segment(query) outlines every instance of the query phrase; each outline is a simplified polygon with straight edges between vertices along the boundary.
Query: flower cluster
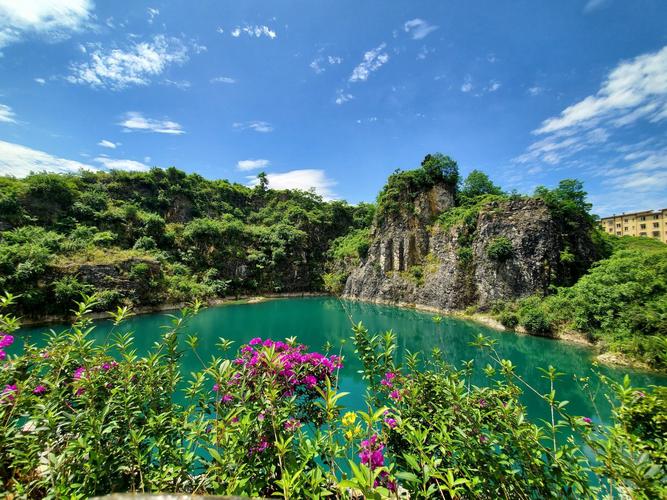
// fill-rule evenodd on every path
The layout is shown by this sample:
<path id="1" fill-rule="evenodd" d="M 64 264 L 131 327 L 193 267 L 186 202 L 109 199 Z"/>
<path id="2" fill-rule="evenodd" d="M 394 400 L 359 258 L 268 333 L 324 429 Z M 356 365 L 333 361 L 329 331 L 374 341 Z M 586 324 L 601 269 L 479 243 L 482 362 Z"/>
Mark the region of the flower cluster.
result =
<path id="1" fill-rule="evenodd" d="M 3 403 L 10 404 L 14 402 L 15 397 L 18 392 L 18 387 L 14 384 L 6 384 L 0 396 L 0 403 L 5 404 Z"/>
<path id="2" fill-rule="evenodd" d="M 335 371 L 342 367 L 342 361 L 338 356 L 332 355 L 328 357 L 318 352 L 305 352 L 306 346 L 301 344 L 293 345 L 269 339 L 254 338 L 246 345 L 242 346 L 239 357 L 233 362 L 241 368 L 246 379 L 250 382 L 258 376 L 265 374 L 275 375 L 284 396 L 288 397 L 293 395 L 297 389 L 309 390 L 314 388 L 328 378 L 333 378 Z M 237 383 L 242 376 L 241 373 L 237 373 L 228 383 L 232 385 Z"/>
<path id="3" fill-rule="evenodd" d="M 373 434 L 368 440 L 362 440 L 359 456 L 361 463 L 373 469 L 384 466 L 384 454 L 383 456 L 384 445 L 379 440 L 377 434 Z"/>
<path id="4" fill-rule="evenodd" d="M 3 349 L 13 344 L 15 338 L 11 335 L 0 332 L 0 362 L 6 358 L 6 353 Z"/>

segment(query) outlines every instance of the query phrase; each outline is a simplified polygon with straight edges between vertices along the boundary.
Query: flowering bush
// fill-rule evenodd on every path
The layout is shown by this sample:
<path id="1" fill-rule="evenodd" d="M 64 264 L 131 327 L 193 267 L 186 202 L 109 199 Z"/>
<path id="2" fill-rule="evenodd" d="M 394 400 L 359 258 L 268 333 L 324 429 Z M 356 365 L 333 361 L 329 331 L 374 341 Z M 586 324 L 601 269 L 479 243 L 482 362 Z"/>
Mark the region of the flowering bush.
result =
<path id="1" fill-rule="evenodd" d="M 554 410 L 552 422 L 538 426 L 528 421 L 519 399 L 527 384 L 515 376 L 512 364 L 497 357 L 491 343 L 481 337 L 477 342 L 497 367 L 487 366 L 488 387 L 471 386 L 472 362 L 458 370 L 442 362 L 437 351 L 425 363 L 410 355 L 403 367 L 394 363 L 395 335 L 370 336 L 361 324 L 354 327 L 355 344 L 369 388 L 367 411 L 342 411 L 345 394 L 337 389 L 338 372 L 344 360 L 335 354 L 311 352 L 295 340 L 253 339 L 230 356 L 231 342 L 220 339 L 220 356 L 202 364 L 201 370 L 181 381 L 179 338 L 189 317 L 198 311 L 198 303 L 171 317 L 171 324 L 153 350 L 142 357 L 136 355 L 131 334 L 110 333 L 109 341 L 97 346 L 87 337 L 94 325 L 87 319 L 96 299 L 89 296 L 79 306 L 71 330 L 50 337 L 42 349 L 27 344 L 19 355 L 5 352 L 0 363 L 0 491 L 22 498 L 76 498 L 119 491 L 154 492 L 160 491 L 251 496 L 366 498 L 409 497 L 478 498 L 585 498 L 605 494 L 657 498 L 665 494 L 665 390 L 649 391 L 603 380 L 616 395 L 612 425 L 598 425 L 588 416 L 570 416 L 565 413 L 566 402 L 557 402 L 554 390 L 542 398 Z M 18 325 L 14 318 L 0 314 L 0 342 L 6 350 Z M 596 456 L 586 455 L 570 436 L 577 435 Z M 197 355 L 197 336 L 187 338 L 187 347 Z M 117 326 L 128 312 L 120 308 L 113 316 Z M 554 369 L 544 371 L 551 381 L 558 375 Z M 6 296 L 0 306 L 12 301 Z"/>

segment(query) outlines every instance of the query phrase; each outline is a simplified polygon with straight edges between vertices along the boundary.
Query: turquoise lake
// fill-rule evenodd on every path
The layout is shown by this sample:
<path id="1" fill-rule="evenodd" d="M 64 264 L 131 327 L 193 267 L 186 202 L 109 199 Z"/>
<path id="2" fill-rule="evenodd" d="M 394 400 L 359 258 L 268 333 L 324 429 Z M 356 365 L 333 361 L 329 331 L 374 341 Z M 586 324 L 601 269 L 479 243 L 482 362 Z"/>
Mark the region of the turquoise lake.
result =
<path id="1" fill-rule="evenodd" d="M 311 297 L 269 300 L 252 304 L 233 304 L 204 309 L 188 323 L 187 334 L 197 334 L 200 338 L 198 352 L 202 359 L 207 360 L 214 354 L 218 355 L 216 344 L 221 337 L 235 341 L 233 351 L 254 337 L 278 339 L 294 336 L 312 350 L 322 350 L 327 341 L 334 346 L 333 354 L 341 348 L 346 363 L 341 371 L 340 389 L 351 394 L 341 401 L 349 408 L 364 408 L 365 384 L 358 372 L 361 366 L 354 353 L 351 324 L 343 305 L 355 323 L 361 321 L 374 334 L 391 329 L 397 334 L 399 362 L 407 351 L 418 352 L 427 357 L 435 346 L 442 351 L 447 361 L 460 367 L 463 360 L 476 359 L 476 373 L 474 382 L 480 385 L 488 381 L 481 371 L 490 360 L 483 352 L 469 344 L 479 333 L 497 340 L 496 349 L 502 358 L 510 359 L 517 367 L 517 372 L 542 394 L 548 392 L 548 383 L 537 368 L 552 365 L 564 374 L 557 383 L 558 400 L 570 400 L 569 413 L 599 419 L 591 401 L 583 395 L 572 376 L 590 376 L 594 352 L 587 348 L 547 339 L 497 331 L 473 322 L 444 317 L 440 323 L 433 322 L 431 314 L 413 310 L 351 301 L 342 301 L 329 297 Z M 166 312 L 132 317 L 118 328 L 123 331 L 132 331 L 139 354 L 147 352 L 169 322 Z M 620 380 L 627 373 L 635 386 L 667 385 L 667 376 L 624 369 L 601 367 L 602 372 Z M 530 419 L 548 418 L 548 407 L 535 395 L 526 391 L 523 397 Z M 15 348 L 20 348 L 21 340 L 29 340 L 39 344 L 43 332 L 49 329 L 62 330 L 63 326 L 25 328 L 17 332 L 18 342 Z M 182 374 L 186 379 L 192 371 L 202 369 L 196 356 L 186 346 L 183 334 L 182 343 L 184 351 Z M 99 321 L 92 335 L 99 342 L 106 338 L 112 325 L 109 321 Z M 601 393 L 597 395 L 598 407 L 602 420 L 606 420 L 609 412 Z"/>

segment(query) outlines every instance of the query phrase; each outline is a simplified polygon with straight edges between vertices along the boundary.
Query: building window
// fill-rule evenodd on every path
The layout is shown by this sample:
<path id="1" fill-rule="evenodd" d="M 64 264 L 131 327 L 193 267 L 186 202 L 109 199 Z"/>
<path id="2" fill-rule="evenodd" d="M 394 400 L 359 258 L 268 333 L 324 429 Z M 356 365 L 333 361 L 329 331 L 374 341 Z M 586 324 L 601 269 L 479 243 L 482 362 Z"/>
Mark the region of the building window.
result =
<path id="1" fill-rule="evenodd" d="M 653 231 L 653 237 L 658 238 L 660 237 L 660 235 L 659 231 Z"/>
<path id="2" fill-rule="evenodd" d="M 646 217 L 645 216 L 641 216 L 640 219 L 641 221 L 645 221 L 646 219 Z"/>
<path id="3" fill-rule="evenodd" d="M 618 232 L 617 230 L 616 235 L 621 236 L 622 234 L 619 230 Z"/>
<path id="4" fill-rule="evenodd" d="M 658 216 L 657 214 L 653 216 L 654 220 L 658 220 L 659 218 L 659 214 Z"/>
<path id="5" fill-rule="evenodd" d="M 620 228 L 621 226 L 620 222 L 619 224 L 618 222 L 616 225 L 617 228 Z"/>
<path id="6" fill-rule="evenodd" d="M 624 227 L 624 231 L 628 232 L 626 231 L 628 231 L 628 227 Z"/>
<path id="7" fill-rule="evenodd" d="M 645 232 L 640 232 L 640 236 L 645 236 L 648 234 Z"/>
<path id="8" fill-rule="evenodd" d="M 654 228 L 658 228 L 659 227 L 659 223 L 658 222 L 654 222 L 653 225 Z"/>
<path id="9" fill-rule="evenodd" d="M 626 222 L 627 224 L 628 220 L 627 217 L 626 219 L 625 217 L 624 222 Z"/>
<path id="10" fill-rule="evenodd" d="M 646 229 L 646 224 L 640 224 L 640 229 Z"/>

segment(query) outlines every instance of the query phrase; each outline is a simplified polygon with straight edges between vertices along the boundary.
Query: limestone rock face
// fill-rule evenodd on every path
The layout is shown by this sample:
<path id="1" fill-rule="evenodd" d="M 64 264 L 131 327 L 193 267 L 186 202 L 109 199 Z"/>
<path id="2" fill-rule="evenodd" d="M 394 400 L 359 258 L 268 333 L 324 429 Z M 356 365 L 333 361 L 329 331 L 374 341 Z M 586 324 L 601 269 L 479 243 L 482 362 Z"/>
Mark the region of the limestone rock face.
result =
<path id="1" fill-rule="evenodd" d="M 454 205 L 454 193 L 447 186 L 437 186 L 416 196 L 414 206 L 377 219 L 372 230 L 372 240 L 367 259 L 351 273 L 346 283 L 343 296 L 381 302 L 415 304 L 448 310 L 461 309 L 474 304 L 484 309 L 497 300 L 509 300 L 547 291 L 550 285 L 563 283 L 571 272 L 561 261 L 561 252 L 566 249 L 587 266 L 594 261 L 595 252 L 586 227 L 582 227 L 580 232 L 565 238 L 564 231 L 541 200 L 525 198 L 490 202 L 481 208 L 474 223 L 445 229 L 435 221 L 437 216 Z M 489 255 L 489 246 L 500 238 L 511 245 L 511 254 L 500 260 Z"/>

